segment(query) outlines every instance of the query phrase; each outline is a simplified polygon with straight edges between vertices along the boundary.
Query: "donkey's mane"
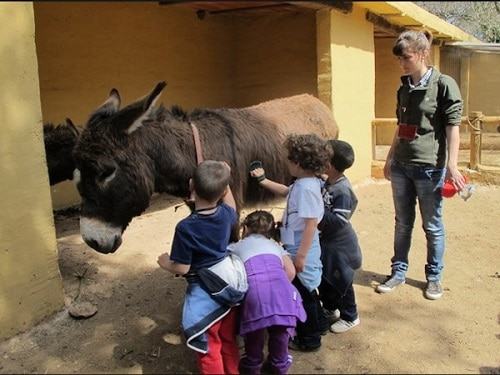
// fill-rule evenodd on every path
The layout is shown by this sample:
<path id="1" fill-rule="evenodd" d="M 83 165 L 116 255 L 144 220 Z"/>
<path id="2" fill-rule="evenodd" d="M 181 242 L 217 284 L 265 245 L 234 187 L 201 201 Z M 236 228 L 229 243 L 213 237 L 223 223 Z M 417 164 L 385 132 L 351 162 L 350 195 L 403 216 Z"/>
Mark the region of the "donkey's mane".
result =
<path id="1" fill-rule="evenodd" d="M 172 118 L 179 121 L 185 122 L 189 122 L 190 120 L 203 119 L 210 117 L 216 117 L 220 120 L 225 118 L 217 113 L 221 111 L 220 110 L 204 108 L 195 108 L 190 111 L 184 109 L 178 105 L 174 105 L 170 107 L 170 109 L 167 108 L 162 104 L 152 110 L 150 117 L 159 120 L 164 120 L 168 118 Z"/>

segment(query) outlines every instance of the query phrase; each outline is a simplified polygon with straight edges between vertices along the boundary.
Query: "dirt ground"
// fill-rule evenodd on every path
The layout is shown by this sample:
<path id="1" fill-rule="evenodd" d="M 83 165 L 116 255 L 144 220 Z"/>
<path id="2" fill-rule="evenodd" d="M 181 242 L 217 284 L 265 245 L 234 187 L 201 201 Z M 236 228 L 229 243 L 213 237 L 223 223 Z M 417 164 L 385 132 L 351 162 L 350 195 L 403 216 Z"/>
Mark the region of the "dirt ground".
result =
<path id="1" fill-rule="evenodd" d="M 500 187 L 481 185 L 467 202 L 456 197 L 445 200 L 445 222 L 447 233 L 447 247 L 444 281 L 445 295 L 440 301 L 425 300 L 422 290 L 424 286 L 425 240 L 419 217 L 415 226 L 407 284 L 390 294 L 380 295 L 373 290 L 389 272 L 394 222 L 390 184 L 386 181 L 370 179 L 354 187 L 359 199 L 359 208 L 352 219 L 363 249 L 363 266 L 356 276 L 355 288 L 361 322 L 359 326 L 342 335 L 329 334 L 323 338 L 322 348 L 316 353 L 294 353 L 293 373 L 500 373 Z M 28 332 L 0 343 L 0 373 L 191 373 L 196 371 L 194 355 L 183 343 L 180 334 L 180 317 L 185 281 L 159 269 L 156 263 L 157 255 L 169 248 L 176 222 L 187 215 L 186 206 L 174 209 L 181 201 L 158 195 L 147 212 L 133 221 L 125 233 L 123 246 L 113 255 L 97 254 L 83 243 L 78 231 L 78 215 L 55 216 L 61 274 L 63 278 L 67 305 L 75 299 L 95 303 L 98 313 L 89 319 L 74 320 L 65 309 Z M 284 201 L 269 207 L 276 216 L 281 214 Z"/>

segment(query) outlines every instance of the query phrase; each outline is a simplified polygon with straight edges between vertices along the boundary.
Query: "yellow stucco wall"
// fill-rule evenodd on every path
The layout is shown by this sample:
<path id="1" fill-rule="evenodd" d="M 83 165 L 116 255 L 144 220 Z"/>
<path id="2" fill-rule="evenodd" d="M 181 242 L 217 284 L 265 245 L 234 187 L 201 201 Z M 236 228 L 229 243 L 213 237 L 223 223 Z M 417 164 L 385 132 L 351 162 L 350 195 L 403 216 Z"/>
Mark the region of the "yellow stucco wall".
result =
<path id="1" fill-rule="evenodd" d="M 235 16 L 233 30 L 235 41 L 233 53 L 234 58 L 233 67 L 234 75 L 226 78 L 234 83 L 233 94 L 235 106 L 248 106 L 270 99 L 305 93 L 317 96 L 316 47 L 316 23 L 314 13 L 309 11 L 292 13 L 278 12 L 271 12 L 259 15 Z"/>
<path id="2" fill-rule="evenodd" d="M 168 85 L 160 100 L 166 105 L 177 104 L 187 109 L 198 106 L 230 106 L 232 99 L 232 84 L 230 66 L 233 57 L 228 54 L 232 49 L 233 37 L 226 24 L 220 18 L 208 17 L 200 21 L 192 9 L 174 6 L 161 6 L 156 2 L 99 3 L 93 2 L 34 2 L 36 29 L 36 42 L 39 65 L 43 120 L 47 122 L 61 122 L 69 116 L 75 124 L 83 125 L 91 112 L 104 101 L 113 86 L 119 90 L 125 105 L 149 92 L 159 80 L 166 80 Z M 64 182 L 51 188 L 53 206 L 56 210 L 76 204 L 80 201 L 77 191 L 71 182 Z"/>
<path id="3" fill-rule="evenodd" d="M 392 53 L 392 48 L 397 38 L 375 38 L 375 72 L 376 76 L 375 89 L 375 114 L 377 118 L 395 117 L 396 101 L 396 92 L 400 84 L 400 80 L 401 72 L 398 61 Z"/>
<path id="4" fill-rule="evenodd" d="M 34 39 L 33 3 L 19 3 L 0 3 L 0 58 L 2 66 L 0 73 L 0 80 L 2 87 L 0 94 L 0 122 L 2 126 L 2 135 L 0 139 L 0 196 L 2 200 L 0 220 L 0 339 L 13 335 L 29 327 L 63 306 L 62 284 L 57 261 L 57 250 L 43 143 L 37 62 Z"/>
<path id="5" fill-rule="evenodd" d="M 219 18 L 209 17 L 199 21 L 194 11 L 183 7 L 161 6 L 156 2 L 76 2 L 35 2 L 36 40 L 39 63 L 43 120 L 58 121 L 69 115 L 78 125 L 84 123 L 90 112 L 104 100 L 112 87 L 117 87 L 125 104 L 146 94 L 160 80 L 166 80 L 168 85 L 160 100 L 167 105 L 173 103 L 189 108 L 203 103 L 208 106 L 215 106 L 227 103 L 231 96 L 227 67 L 231 57 L 227 54 L 231 49 L 232 36 Z"/>
<path id="6" fill-rule="evenodd" d="M 331 24 L 332 18 L 330 14 L 330 9 L 322 9 L 316 13 L 316 31 L 317 65 L 317 76 L 318 98 L 331 109 L 332 107 L 332 77 L 331 73 L 332 69 L 331 42 Z"/>
<path id="7" fill-rule="evenodd" d="M 479 111 L 488 116 L 500 116 L 500 98 L 499 94 L 500 80 L 500 54 L 473 53 L 471 57 L 470 64 L 469 101 L 469 111 Z"/>
<path id="8" fill-rule="evenodd" d="M 353 13 L 345 14 L 335 11 L 330 12 L 330 27 L 332 90 L 332 106 L 334 115 L 340 129 L 340 139 L 347 141 L 353 146 L 356 158 L 355 164 L 346 173 L 353 182 L 359 181 L 371 175 L 372 148 L 371 143 L 371 123 L 375 116 L 375 69 L 373 24 L 365 20 L 365 10 L 354 4 Z"/>

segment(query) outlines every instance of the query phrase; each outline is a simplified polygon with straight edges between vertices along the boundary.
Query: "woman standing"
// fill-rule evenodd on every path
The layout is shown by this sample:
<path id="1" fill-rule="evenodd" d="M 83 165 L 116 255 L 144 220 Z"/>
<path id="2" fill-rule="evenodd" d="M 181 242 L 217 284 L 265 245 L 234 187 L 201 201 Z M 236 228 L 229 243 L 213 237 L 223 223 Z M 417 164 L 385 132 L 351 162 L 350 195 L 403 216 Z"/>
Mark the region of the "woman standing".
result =
<path id="1" fill-rule="evenodd" d="M 377 286 L 377 292 L 386 293 L 405 283 L 412 232 L 415 219 L 415 207 L 418 200 L 427 242 L 427 263 L 425 267 L 426 282 L 425 295 L 428 299 L 440 299 L 443 293 L 441 282 L 445 244 L 445 235 L 442 215 L 443 201 L 441 191 L 445 177 L 449 178 L 459 192 L 465 185 L 465 180 L 458 169 L 459 129 L 463 105 L 459 88 L 454 79 L 439 72 L 435 67 L 427 65 L 432 38 L 431 33 L 416 31 L 405 31 L 398 38 L 393 48 L 393 53 L 398 59 L 404 74 L 401 78 L 401 85 L 397 93 L 397 113 L 398 125 L 384 168 L 384 177 L 391 181 L 395 211 L 394 255 L 391 260 L 392 264 L 391 276 L 384 283 Z"/>

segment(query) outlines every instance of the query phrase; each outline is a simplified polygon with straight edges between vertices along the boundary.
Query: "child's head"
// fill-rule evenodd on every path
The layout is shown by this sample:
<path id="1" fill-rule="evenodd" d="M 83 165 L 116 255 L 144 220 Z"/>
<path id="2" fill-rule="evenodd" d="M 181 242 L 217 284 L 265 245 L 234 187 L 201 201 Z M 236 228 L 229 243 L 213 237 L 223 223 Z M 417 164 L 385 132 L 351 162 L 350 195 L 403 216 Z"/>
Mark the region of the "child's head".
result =
<path id="1" fill-rule="evenodd" d="M 244 219 L 243 224 L 243 238 L 251 234 L 259 234 L 264 236 L 268 238 L 275 238 L 276 234 L 276 227 L 273 215 L 266 211 L 260 210 L 256 210 L 251 213 Z"/>
<path id="2" fill-rule="evenodd" d="M 298 164 L 298 166 L 304 170 L 318 174 L 323 171 L 329 159 L 331 152 L 326 142 L 318 136 L 314 134 L 304 134 L 298 135 L 294 134 L 288 136 L 285 141 L 285 146 L 288 153 L 288 160 L 292 162 Z"/>
<path id="3" fill-rule="evenodd" d="M 329 140 L 328 143 L 333 151 L 333 155 L 330 159 L 330 163 L 339 173 L 343 173 L 344 171 L 352 166 L 355 158 L 353 149 L 350 144 L 344 141 L 338 140 Z"/>
<path id="4" fill-rule="evenodd" d="M 213 202 L 218 200 L 223 196 L 230 181 L 230 170 L 223 162 L 211 160 L 206 160 L 198 165 L 197 169 L 196 169 L 192 180 L 193 188 L 199 198 Z"/>

